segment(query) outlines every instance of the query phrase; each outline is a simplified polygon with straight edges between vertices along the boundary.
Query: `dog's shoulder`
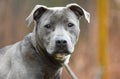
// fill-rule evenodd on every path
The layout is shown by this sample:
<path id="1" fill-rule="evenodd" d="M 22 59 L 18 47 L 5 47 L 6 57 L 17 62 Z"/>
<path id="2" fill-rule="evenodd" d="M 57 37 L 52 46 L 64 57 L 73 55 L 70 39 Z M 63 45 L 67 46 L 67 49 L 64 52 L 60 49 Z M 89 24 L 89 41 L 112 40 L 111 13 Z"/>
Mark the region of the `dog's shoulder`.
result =
<path id="1" fill-rule="evenodd" d="M 0 58 L 6 54 L 9 53 L 15 53 L 13 52 L 17 53 L 17 52 L 22 50 L 24 46 L 25 48 L 30 47 L 29 41 L 25 39 L 29 37 L 26 36 L 23 40 L 17 42 L 11 45 L 10 45 L 0 48 Z M 17 50 L 17 51 L 16 52 L 16 50 Z"/>
<path id="2" fill-rule="evenodd" d="M 19 43 L 18 41 L 17 43 L 10 45 L 4 47 L 0 49 L 0 57 L 4 55 L 9 52 L 13 53 L 11 52 L 15 51 L 16 47 Z"/>
<path id="3" fill-rule="evenodd" d="M 6 46 L 0 49 L 0 58 L 2 58 L 2 57 L 6 52 L 8 50 L 13 46 L 11 45 L 7 46 Z"/>

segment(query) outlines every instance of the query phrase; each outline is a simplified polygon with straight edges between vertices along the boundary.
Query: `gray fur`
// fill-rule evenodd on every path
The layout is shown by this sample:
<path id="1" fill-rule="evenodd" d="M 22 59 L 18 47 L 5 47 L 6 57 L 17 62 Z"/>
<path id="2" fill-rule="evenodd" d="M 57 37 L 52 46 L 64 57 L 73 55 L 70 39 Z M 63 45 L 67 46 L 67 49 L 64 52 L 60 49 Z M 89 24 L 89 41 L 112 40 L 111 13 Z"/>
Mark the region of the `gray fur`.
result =
<path id="1" fill-rule="evenodd" d="M 35 6 L 35 7 L 26 20 L 28 23 L 29 26 L 33 20 L 35 24 L 34 31 L 26 36 L 23 40 L 17 43 L 10 46 L 5 47 L 1 49 L 0 50 L 0 79 L 60 79 L 61 74 L 62 70 L 62 64 L 65 63 L 69 63 L 69 59 L 74 50 L 75 45 L 78 40 L 79 35 L 80 31 L 79 26 L 79 19 L 83 14 L 88 21 L 89 23 L 89 13 L 87 12 L 82 8 L 76 4 L 70 4 L 65 7 L 57 7 L 47 8 L 46 6 L 40 5 Z M 62 47 L 59 49 L 57 49 L 58 48 L 56 44 L 57 39 L 58 40 L 65 40 L 65 47 Z M 72 23 L 75 25 L 72 27 L 68 27 L 69 22 L 70 23 Z M 52 25 L 51 26 L 50 28 L 44 26 L 48 24 Z M 64 49 L 64 50 L 61 54 L 60 52 L 61 50 L 60 49 Z M 80 11 L 81 9 L 83 13 L 81 16 Z M 74 6 L 75 8 L 75 9 L 73 8 Z M 76 8 L 77 6 L 77 10 Z"/>

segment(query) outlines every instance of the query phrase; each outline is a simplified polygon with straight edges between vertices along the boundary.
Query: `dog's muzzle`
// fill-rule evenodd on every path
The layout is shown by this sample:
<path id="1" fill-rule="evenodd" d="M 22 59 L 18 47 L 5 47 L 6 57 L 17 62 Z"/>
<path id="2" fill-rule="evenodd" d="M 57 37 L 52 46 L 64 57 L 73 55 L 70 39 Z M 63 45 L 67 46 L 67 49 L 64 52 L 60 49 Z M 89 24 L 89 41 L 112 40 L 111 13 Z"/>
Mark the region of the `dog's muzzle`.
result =
<path id="1" fill-rule="evenodd" d="M 55 47 L 57 52 L 60 53 L 65 53 L 67 50 L 67 41 L 65 40 L 56 40 L 56 46 Z"/>
<path id="2" fill-rule="evenodd" d="M 55 59 L 62 61 L 66 59 L 66 56 L 70 54 L 70 52 L 68 50 L 68 45 L 67 47 L 68 43 L 66 40 L 62 39 L 59 39 L 55 41 L 55 48 L 54 55 Z"/>

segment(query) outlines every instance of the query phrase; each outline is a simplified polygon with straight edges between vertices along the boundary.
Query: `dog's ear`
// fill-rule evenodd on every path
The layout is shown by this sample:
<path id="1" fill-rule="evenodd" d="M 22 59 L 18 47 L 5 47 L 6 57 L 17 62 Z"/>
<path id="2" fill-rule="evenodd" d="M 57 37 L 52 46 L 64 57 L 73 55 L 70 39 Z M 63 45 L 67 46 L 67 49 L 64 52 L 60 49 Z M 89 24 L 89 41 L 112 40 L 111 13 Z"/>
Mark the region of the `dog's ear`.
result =
<path id="1" fill-rule="evenodd" d="M 68 4 L 66 7 L 73 11 L 79 19 L 82 15 L 83 16 L 85 17 L 85 18 L 88 22 L 89 24 L 90 20 L 90 14 L 77 4 L 75 3 L 71 3 L 73 4 Z"/>
<path id="2" fill-rule="evenodd" d="M 33 21 L 37 21 L 41 16 L 47 9 L 47 7 L 43 5 L 36 5 L 32 11 L 26 19 L 27 25 L 30 26 L 30 25 Z"/>

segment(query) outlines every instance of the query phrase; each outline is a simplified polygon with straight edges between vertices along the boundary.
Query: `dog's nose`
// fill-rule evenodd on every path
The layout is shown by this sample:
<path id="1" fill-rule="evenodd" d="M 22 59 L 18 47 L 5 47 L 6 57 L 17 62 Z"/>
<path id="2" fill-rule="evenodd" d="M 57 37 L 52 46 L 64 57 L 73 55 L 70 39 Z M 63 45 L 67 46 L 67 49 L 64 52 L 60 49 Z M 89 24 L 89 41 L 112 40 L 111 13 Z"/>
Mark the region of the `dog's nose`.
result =
<path id="1" fill-rule="evenodd" d="M 56 45 L 59 46 L 67 46 L 67 41 L 65 40 L 56 40 Z"/>
<path id="2" fill-rule="evenodd" d="M 69 53 L 68 50 L 68 45 L 66 44 L 68 44 L 67 40 L 63 39 L 57 39 L 55 42 L 56 44 L 55 48 L 55 52 L 60 53 Z"/>

